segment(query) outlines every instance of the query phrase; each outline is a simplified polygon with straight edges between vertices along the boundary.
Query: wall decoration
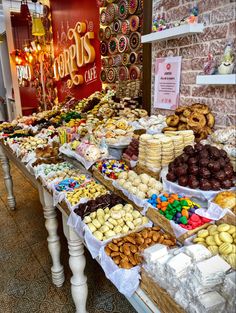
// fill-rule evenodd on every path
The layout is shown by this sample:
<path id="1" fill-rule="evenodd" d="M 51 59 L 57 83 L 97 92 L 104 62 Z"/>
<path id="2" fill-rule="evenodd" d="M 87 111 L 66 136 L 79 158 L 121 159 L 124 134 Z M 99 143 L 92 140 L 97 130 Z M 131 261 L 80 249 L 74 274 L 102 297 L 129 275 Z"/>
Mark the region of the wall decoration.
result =
<path id="1" fill-rule="evenodd" d="M 143 5 L 143 1 L 139 0 L 124 0 L 102 1 L 97 0 L 97 3 L 100 8 L 100 22 L 99 38 L 101 42 L 100 45 L 100 49 L 102 57 L 102 71 L 100 78 L 105 87 L 110 87 L 117 90 L 120 97 L 125 97 L 130 96 L 135 97 L 142 96 L 141 86 L 142 76 L 142 48 L 141 39 L 143 20 L 142 12 Z M 132 79 L 132 82 L 126 82 Z M 110 70 L 111 68 L 115 70 Z"/>

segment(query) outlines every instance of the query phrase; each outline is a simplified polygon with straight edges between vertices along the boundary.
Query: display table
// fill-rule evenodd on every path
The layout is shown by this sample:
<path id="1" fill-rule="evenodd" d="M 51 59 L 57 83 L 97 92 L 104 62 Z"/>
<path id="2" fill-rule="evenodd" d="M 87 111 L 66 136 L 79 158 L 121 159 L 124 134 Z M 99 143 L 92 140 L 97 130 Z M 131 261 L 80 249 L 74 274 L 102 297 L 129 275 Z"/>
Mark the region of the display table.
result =
<path id="1" fill-rule="evenodd" d="M 56 287 L 61 287 L 63 284 L 65 279 L 63 266 L 60 260 L 60 239 L 57 233 L 58 225 L 56 209 L 60 211 L 62 215 L 64 233 L 67 239 L 69 254 L 69 265 L 72 272 L 71 283 L 71 289 L 73 300 L 75 304 L 77 313 L 86 313 L 86 303 L 88 291 L 87 282 L 87 278 L 84 273 L 84 269 L 86 264 L 86 260 L 84 254 L 84 242 L 71 227 L 67 225 L 67 220 L 70 212 L 66 205 L 62 203 L 54 207 L 53 202 L 53 198 L 49 191 L 42 186 L 40 180 L 36 179 L 34 175 L 30 173 L 26 167 L 13 153 L 9 147 L 0 142 L 0 158 L 4 174 L 4 179 L 7 192 L 8 206 L 14 211 L 16 204 L 13 192 L 13 184 L 10 169 L 9 160 L 13 162 L 39 191 L 39 197 L 43 208 L 43 212 L 45 220 L 45 224 L 48 234 L 48 248 L 52 261 L 51 274 L 52 272 L 52 281 Z M 142 289 L 139 288 L 132 297 L 127 299 L 138 313 L 158 313 L 160 312 Z"/>

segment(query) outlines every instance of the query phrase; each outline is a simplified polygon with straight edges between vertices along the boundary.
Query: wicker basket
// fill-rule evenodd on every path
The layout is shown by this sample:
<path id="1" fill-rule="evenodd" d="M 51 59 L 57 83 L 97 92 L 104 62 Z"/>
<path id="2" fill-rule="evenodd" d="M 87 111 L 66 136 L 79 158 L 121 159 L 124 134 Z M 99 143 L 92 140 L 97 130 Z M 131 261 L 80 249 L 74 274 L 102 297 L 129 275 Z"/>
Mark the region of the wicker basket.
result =
<path id="1" fill-rule="evenodd" d="M 180 242 L 183 243 L 185 239 L 190 237 L 199 231 L 199 230 L 207 228 L 210 224 L 211 223 L 207 223 L 203 225 L 192 230 L 187 231 L 186 233 L 179 237 L 176 237 L 176 236 L 171 225 L 170 221 L 161 214 L 157 211 L 159 210 L 153 208 L 149 208 L 146 215 L 153 223 L 159 226 L 168 233 L 174 237 Z"/>
<path id="2" fill-rule="evenodd" d="M 162 313 L 185 313 L 184 309 L 179 306 L 171 297 L 166 291 L 165 289 L 161 288 L 158 284 L 154 282 L 152 278 L 150 278 L 146 272 L 142 269 L 141 276 L 141 289 L 143 289 L 151 299 L 157 306 L 158 310 Z"/>

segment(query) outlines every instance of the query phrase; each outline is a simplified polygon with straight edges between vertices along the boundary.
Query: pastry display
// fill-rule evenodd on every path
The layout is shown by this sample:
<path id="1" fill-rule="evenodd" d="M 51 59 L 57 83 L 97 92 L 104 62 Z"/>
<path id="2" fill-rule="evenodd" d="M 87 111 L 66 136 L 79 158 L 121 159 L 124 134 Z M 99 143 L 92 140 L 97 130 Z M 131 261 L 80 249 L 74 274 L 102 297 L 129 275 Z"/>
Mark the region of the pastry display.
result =
<path id="1" fill-rule="evenodd" d="M 146 129 L 148 133 L 154 134 L 159 133 L 167 126 L 166 121 L 166 117 L 162 115 L 159 114 L 158 116 L 153 115 L 144 117 L 140 119 L 135 123 L 135 127 L 138 129 Z"/>
<path id="2" fill-rule="evenodd" d="M 223 209 L 229 209 L 236 213 L 236 191 L 224 191 L 219 193 L 218 193 L 213 200 L 213 202 L 217 204 Z"/>
<path id="3" fill-rule="evenodd" d="M 116 204 L 116 205 L 110 208 L 107 207 L 103 209 L 102 208 L 85 216 L 83 220 L 87 225 L 97 240 L 103 241 L 118 235 L 124 235 L 131 231 L 133 231 L 148 223 L 148 218 L 142 216 L 139 211 L 135 210 L 132 205 L 128 204 L 124 205 L 120 204 Z"/>
<path id="4" fill-rule="evenodd" d="M 137 161 L 138 160 L 139 146 L 139 140 L 136 138 L 132 138 L 132 139 L 127 149 L 126 148 L 123 154 L 123 158 L 127 160 L 133 161 Z"/>
<path id="5" fill-rule="evenodd" d="M 94 181 L 91 181 L 83 185 L 71 192 L 67 192 L 66 197 L 72 206 L 77 205 L 80 201 L 80 200 L 84 198 L 89 199 L 95 199 L 100 196 L 108 193 L 108 191 L 103 185 L 99 184 Z"/>
<path id="6" fill-rule="evenodd" d="M 166 219 L 171 220 L 178 224 L 183 228 L 190 230 L 194 229 L 212 221 L 208 219 L 200 216 L 194 212 L 200 207 L 200 205 L 192 201 L 188 198 L 177 194 L 171 194 L 165 193 L 160 196 L 153 194 L 148 201 L 151 205 L 159 209 L 158 212 L 163 215 L 164 215 Z"/>
<path id="7" fill-rule="evenodd" d="M 149 247 L 158 243 L 171 247 L 175 246 L 176 240 L 169 235 L 161 231 L 157 225 L 156 227 L 145 228 L 141 231 L 132 233 L 127 236 L 120 238 L 114 239 L 106 245 L 105 250 L 106 254 L 112 258 L 113 260 L 120 268 L 129 269 L 133 267 L 142 263 L 142 254 L 145 249 Z"/>
<path id="8" fill-rule="evenodd" d="M 174 182 L 178 182 L 179 186 L 189 187 L 193 189 L 212 190 L 229 189 L 234 186 L 233 179 L 234 171 L 226 152 L 210 145 L 203 145 L 199 143 L 194 146 L 188 146 L 184 148 L 184 153 L 178 157 L 172 162 L 169 165 L 168 169 L 168 173 L 166 177 L 168 181 Z"/>
<path id="9" fill-rule="evenodd" d="M 125 189 L 132 194 L 133 194 L 139 198 L 143 199 L 147 198 L 153 194 L 159 194 L 162 190 L 163 187 L 161 183 L 154 178 L 144 173 L 139 175 L 134 172 L 134 171 L 130 170 L 130 171 L 119 174 L 117 182 L 121 187 Z"/>
<path id="10" fill-rule="evenodd" d="M 215 123 L 215 119 L 208 106 L 200 103 L 196 103 L 189 106 L 182 106 L 176 109 L 174 115 L 171 115 L 166 118 L 166 122 L 168 126 L 167 131 L 170 127 L 172 131 L 182 130 L 186 130 L 190 129 L 194 131 L 196 141 L 199 142 L 202 140 L 207 138 L 207 136 L 211 134 Z"/>
<path id="11" fill-rule="evenodd" d="M 104 161 L 97 162 L 95 165 L 96 168 L 105 176 L 112 179 L 117 179 L 120 173 L 125 172 L 123 171 L 128 171 L 129 168 L 128 167 L 123 161 L 111 160 L 102 160 Z"/>
<path id="12" fill-rule="evenodd" d="M 197 234 L 196 238 L 193 239 L 193 242 L 196 243 L 201 244 L 208 248 L 213 255 L 217 255 L 218 254 L 228 262 L 232 268 L 236 269 L 236 228 L 234 225 L 225 224 L 215 225 L 208 226 L 208 229 L 200 230 Z"/>
<path id="13" fill-rule="evenodd" d="M 59 153 L 59 144 L 57 142 L 53 142 L 52 145 L 48 145 L 43 147 L 37 147 L 35 150 L 37 159 L 38 158 L 44 158 L 57 157 Z"/>

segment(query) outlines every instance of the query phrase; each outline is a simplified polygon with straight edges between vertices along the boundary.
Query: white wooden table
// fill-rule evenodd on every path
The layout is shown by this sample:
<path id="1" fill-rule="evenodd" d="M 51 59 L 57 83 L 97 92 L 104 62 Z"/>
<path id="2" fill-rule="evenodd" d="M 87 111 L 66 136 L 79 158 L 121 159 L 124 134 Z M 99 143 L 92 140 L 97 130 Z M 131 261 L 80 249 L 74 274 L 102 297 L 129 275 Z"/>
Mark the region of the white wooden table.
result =
<path id="1" fill-rule="evenodd" d="M 38 189 L 40 201 L 42 205 L 45 220 L 45 224 L 48 234 L 48 248 L 52 261 L 51 271 L 53 284 L 60 288 L 63 284 L 65 279 L 63 265 L 61 264 L 60 257 L 61 250 L 60 239 L 57 233 L 58 226 L 57 215 L 57 209 L 61 212 L 62 216 L 64 233 L 67 239 L 69 254 L 69 265 L 72 272 L 71 283 L 71 289 L 72 295 L 76 308 L 76 313 L 87 313 L 86 306 L 88 291 L 87 282 L 87 278 L 84 273 L 86 262 L 84 254 L 84 242 L 71 227 L 67 225 L 67 221 L 69 214 L 69 209 L 61 205 L 53 206 L 53 197 L 42 185 L 39 180 L 36 179 L 34 175 L 29 172 L 24 164 L 16 157 L 8 146 L 5 146 L 1 141 L 0 146 L 0 160 L 2 165 L 7 193 L 8 205 L 11 210 L 15 209 L 16 204 L 13 192 L 13 184 L 10 169 L 9 159 L 13 162 L 33 184 Z M 158 309 L 142 290 L 139 288 L 132 297 L 127 299 L 138 313 L 161 313 Z"/>

